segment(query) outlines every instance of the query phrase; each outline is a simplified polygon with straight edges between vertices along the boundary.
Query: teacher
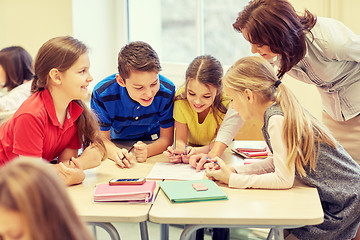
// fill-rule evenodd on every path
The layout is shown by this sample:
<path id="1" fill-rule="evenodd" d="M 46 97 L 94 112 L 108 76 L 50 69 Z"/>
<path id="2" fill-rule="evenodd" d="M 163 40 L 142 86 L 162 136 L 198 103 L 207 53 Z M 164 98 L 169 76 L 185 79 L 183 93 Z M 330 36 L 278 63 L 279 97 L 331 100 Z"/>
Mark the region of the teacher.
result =
<path id="1" fill-rule="evenodd" d="M 340 22 L 334 19 L 317 17 L 306 9 L 304 15 L 298 15 L 292 5 L 286 0 L 253 0 L 239 13 L 238 17 L 233 25 L 234 29 L 240 32 L 250 44 L 252 53 L 257 53 L 278 67 L 277 75 L 280 80 L 285 73 L 298 80 L 316 86 L 322 99 L 323 111 L 322 115 L 323 121 L 333 135 L 353 158 L 360 165 L 360 62 L 360 37 Z M 226 116 L 218 134 L 232 132 L 234 136 L 241 120 L 234 122 L 235 117 Z M 234 111 L 228 111 L 228 115 L 234 115 Z M 213 155 L 221 155 L 221 151 Z M 232 119 L 231 123 L 225 120 Z"/>

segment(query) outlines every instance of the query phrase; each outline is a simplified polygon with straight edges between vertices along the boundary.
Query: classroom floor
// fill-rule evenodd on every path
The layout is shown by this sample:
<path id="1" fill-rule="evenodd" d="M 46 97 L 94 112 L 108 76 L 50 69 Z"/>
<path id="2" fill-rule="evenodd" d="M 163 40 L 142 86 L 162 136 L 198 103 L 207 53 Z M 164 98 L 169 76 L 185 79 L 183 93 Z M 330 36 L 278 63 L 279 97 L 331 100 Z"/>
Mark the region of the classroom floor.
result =
<path id="1" fill-rule="evenodd" d="M 268 233 L 268 229 L 244 229 L 232 228 L 230 230 L 231 240 L 261 240 L 266 239 Z M 113 223 L 120 235 L 121 240 L 140 240 L 140 229 L 138 223 Z M 160 240 L 160 225 L 152 222 L 147 222 L 148 228 L 149 240 Z M 169 240 L 176 240 L 180 238 L 181 233 L 183 229 L 183 225 L 170 225 L 169 230 Z M 104 230 L 97 228 L 97 240 L 110 240 L 109 236 Z M 206 230 L 204 240 L 211 240 L 211 236 L 209 234 Z"/>

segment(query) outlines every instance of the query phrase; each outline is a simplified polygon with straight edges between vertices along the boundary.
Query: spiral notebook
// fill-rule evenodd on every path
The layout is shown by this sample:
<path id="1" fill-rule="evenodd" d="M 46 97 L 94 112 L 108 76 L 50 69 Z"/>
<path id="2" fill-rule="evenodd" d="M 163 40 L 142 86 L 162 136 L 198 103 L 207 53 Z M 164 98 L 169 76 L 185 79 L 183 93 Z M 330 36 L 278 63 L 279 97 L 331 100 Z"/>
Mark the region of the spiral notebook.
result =
<path id="1" fill-rule="evenodd" d="M 126 202 L 141 202 L 145 203 L 152 202 L 152 199 L 156 185 L 156 181 L 147 181 L 143 184 L 139 185 L 109 185 L 109 183 L 98 184 L 95 189 L 94 194 L 94 202 L 111 202 L 115 201 Z"/>

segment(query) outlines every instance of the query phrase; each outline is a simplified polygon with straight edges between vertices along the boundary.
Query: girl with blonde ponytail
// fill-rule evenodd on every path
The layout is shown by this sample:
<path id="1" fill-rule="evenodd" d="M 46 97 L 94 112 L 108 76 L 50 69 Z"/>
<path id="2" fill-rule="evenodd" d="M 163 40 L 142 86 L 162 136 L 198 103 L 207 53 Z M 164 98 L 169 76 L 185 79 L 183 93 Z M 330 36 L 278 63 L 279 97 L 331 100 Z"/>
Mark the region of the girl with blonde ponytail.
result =
<path id="1" fill-rule="evenodd" d="M 293 187 L 295 177 L 308 186 L 317 187 L 325 215 L 323 224 L 289 230 L 289 239 L 298 239 L 350 239 L 354 237 L 360 224 L 360 191 L 358 187 L 360 183 L 360 167 L 343 148 L 331 135 L 328 130 L 302 107 L 295 97 L 277 77 L 271 65 L 263 57 L 253 56 L 238 60 L 228 71 L 223 79 L 225 92 L 232 100 L 232 107 L 238 112 L 242 119 L 246 120 L 254 116 L 264 123 L 262 130 L 264 138 L 271 152 L 270 156 L 266 160 L 248 165 L 240 166 L 233 169 L 229 168 L 220 158 L 216 158 L 219 164 L 220 168 L 211 163 L 206 165 L 206 176 L 225 182 L 229 187 L 240 188 L 284 189 Z"/>

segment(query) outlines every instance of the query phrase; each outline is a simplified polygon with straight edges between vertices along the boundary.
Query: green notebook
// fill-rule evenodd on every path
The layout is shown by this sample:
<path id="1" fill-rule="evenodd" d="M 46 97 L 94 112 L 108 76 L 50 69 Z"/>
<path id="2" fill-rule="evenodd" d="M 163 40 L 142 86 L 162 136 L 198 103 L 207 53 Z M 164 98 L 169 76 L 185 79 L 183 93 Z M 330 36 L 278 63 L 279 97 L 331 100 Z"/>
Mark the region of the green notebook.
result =
<path id="1" fill-rule="evenodd" d="M 201 179 L 203 180 L 180 181 L 170 181 L 160 182 L 159 184 L 161 188 L 170 200 L 175 203 L 188 202 L 199 201 L 220 200 L 224 200 L 228 199 L 226 193 L 222 191 L 216 183 L 211 180 L 207 179 Z M 205 185 L 208 189 L 203 191 L 196 191 L 193 186 L 192 183 L 201 183 Z"/>

